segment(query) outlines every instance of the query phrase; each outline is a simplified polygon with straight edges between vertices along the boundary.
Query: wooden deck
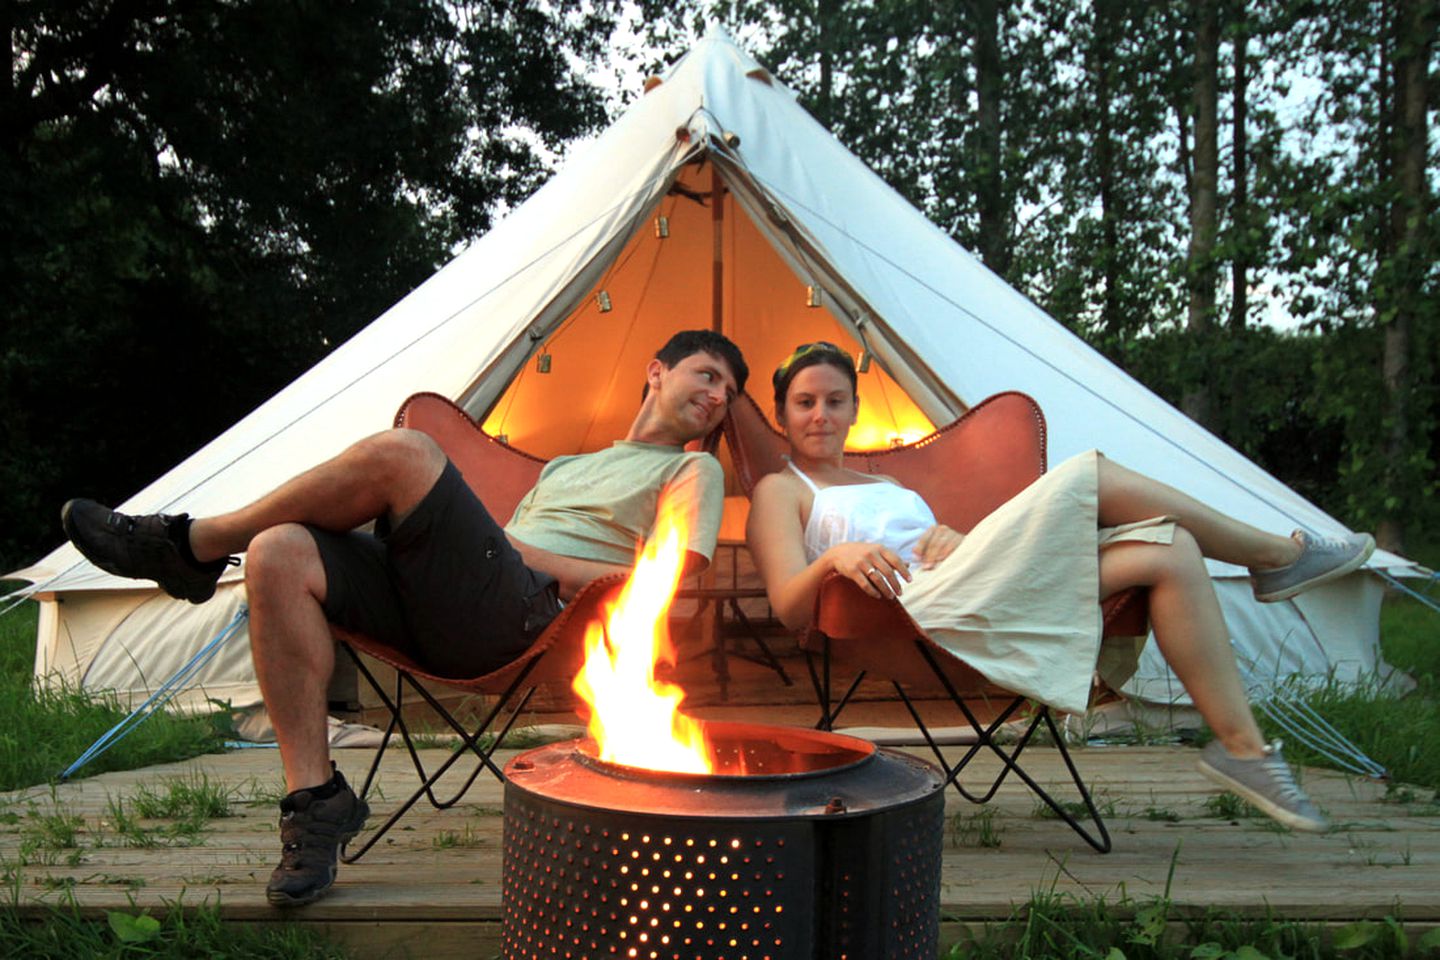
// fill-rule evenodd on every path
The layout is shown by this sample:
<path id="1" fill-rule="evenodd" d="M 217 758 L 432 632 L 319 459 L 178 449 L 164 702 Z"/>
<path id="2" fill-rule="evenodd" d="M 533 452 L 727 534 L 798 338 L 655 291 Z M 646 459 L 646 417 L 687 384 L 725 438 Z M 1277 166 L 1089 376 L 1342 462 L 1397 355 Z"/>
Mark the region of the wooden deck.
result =
<path id="1" fill-rule="evenodd" d="M 72 898 L 84 912 L 144 908 L 160 913 L 176 904 L 218 903 L 224 917 L 251 922 L 295 921 L 317 925 L 362 956 L 490 957 L 499 950 L 502 789 L 484 777 L 461 806 L 447 812 L 419 811 L 357 865 L 344 867 L 334 893 L 310 907 L 280 913 L 265 903 L 263 885 L 278 854 L 275 801 L 280 788 L 278 756 L 272 749 L 251 749 L 0 797 L 0 872 L 26 912 Z M 1195 750 L 1183 747 L 1091 747 L 1077 751 L 1079 765 L 1095 786 L 1115 841 L 1112 854 L 1096 855 L 1057 820 L 1039 817 L 1029 793 L 1009 783 L 986 809 L 973 807 L 951 792 L 944 854 L 942 943 L 958 939 L 965 924 L 1006 918 L 1037 891 L 1055 891 L 1122 904 L 1168 894 L 1182 913 L 1216 908 L 1239 913 L 1331 922 L 1398 915 L 1414 931 L 1440 926 L 1440 810 L 1431 791 L 1395 791 L 1389 801 L 1382 785 L 1323 771 L 1305 771 L 1304 784 L 1338 824 L 1330 835 L 1312 836 L 1276 832 L 1264 822 L 1219 820 L 1204 805 L 1213 792 L 1193 768 Z M 165 842 L 166 821 L 145 821 L 157 846 L 127 846 L 115 813 L 131 811 L 137 790 L 163 794 L 177 777 L 194 783 L 197 776 L 231 791 L 233 816 L 209 821 L 193 845 Z M 375 813 L 385 813 L 413 777 L 403 753 L 387 758 Z M 1031 769 L 1050 782 L 1060 773 L 1055 751 L 1032 747 Z M 43 826 L 73 817 L 74 847 L 41 840 Z M 341 750 L 340 763 L 353 777 L 361 775 L 371 753 Z M 784 719 L 749 708 L 745 720 Z"/>

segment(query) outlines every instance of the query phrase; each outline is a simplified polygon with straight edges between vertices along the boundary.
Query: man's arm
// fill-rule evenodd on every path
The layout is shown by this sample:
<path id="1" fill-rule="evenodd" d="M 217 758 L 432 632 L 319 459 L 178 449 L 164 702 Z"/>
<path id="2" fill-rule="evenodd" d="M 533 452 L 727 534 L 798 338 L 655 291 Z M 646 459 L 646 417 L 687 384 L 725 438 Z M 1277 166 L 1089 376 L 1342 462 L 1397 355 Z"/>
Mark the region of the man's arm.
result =
<path id="1" fill-rule="evenodd" d="M 629 575 L 632 567 L 565 556 L 528 544 L 507 533 L 507 539 L 521 555 L 527 566 L 555 577 L 558 582 L 561 598 L 568 601 L 588 583 L 601 576 L 618 573 Z M 684 577 L 702 571 L 708 566 L 708 560 L 702 555 L 687 550 Z"/>

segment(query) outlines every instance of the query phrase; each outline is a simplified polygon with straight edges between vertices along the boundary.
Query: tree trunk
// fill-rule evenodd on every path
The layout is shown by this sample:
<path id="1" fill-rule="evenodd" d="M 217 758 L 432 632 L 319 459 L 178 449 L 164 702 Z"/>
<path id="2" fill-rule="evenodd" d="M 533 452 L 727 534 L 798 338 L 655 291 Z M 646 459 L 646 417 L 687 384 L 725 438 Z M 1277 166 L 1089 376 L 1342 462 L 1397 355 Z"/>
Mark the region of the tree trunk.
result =
<path id="1" fill-rule="evenodd" d="M 1395 6 L 1394 32 L 1391 160 L 1397 198 L 1391 207 L 1390 228 L 1396 267 L 1392 319 L 1385 325 L 1382 375 L 1386 397 L 1386 473 L 1399 489 L 1410 489 L 1407 475 L 1411 449 L 1411 352 L 1426 264 L 1422 261 L 1429 200 L 1426 180 L 1428 67 L 1436 29 L 1436 16 L 1431 0 L 1398 0 Z M 1404 548 L 1406 516 L 1412 506 L 1404 497 L 1392 499 L 1376 531 L 1380 547 L 1400 553 Z"/>
<path id="2" fill-rule="evenodd" d="M 1239 233 L 1232 263 L 1232 278 L 1233 292 L 1228 327 L 1237 333 L 1243 333 L 1247 325 L 1248 303 L 1248 269 L 1254 257 L 1249 233 L 1252 217 L 1249 207 L 1248 184 L 1247 96 L 1248 92 L 1248 45 L 1249 33 L 1244 0 L 1234 0 L 1234 71 L 1232 91 L 1232 228 Z"/>
<path id="3" fill-rule="evenodd" d="M 1112 95 L 1112 74 L 1115 68 L 1116 13 L 1114 0 L 1096 0 L 1094 11 L 1095 22 L 1091 60 L 1095 97 L 1096 125 L 1095 164 L 1101 215 L 1101 257 L 1102 279 L 1101 327 L 1110 349 L 1118 349 L 1125 323 L 1120 287 L 1118 220 L 1121 215 L 1117 198 Z"/>
<path id="4" fill-rule="evenodd" d="M 999 43 L 999 0 L 977 0 L 973 7 L 976 24 L 976 39 L 978 170 L 979 251 L 984 264 L 1003 277 L 1009 268 L 1006 215 L 1002 184 L 1001 92 L 1004 82 Z"/>
<path id="5" fill-rule="evenodd" d="M 1211 425 L 1213 417 L 1213 371 L 1211 360 L 1215 305 L 1215 269 L 1213 261 L 1217 218 L 1218 144 L 1217 106 L 1218 40 L 1218 0 L 1196 0 L 1196 39 L 1193 90 L 1195 115 L 1194 128 L 1194 165 L 1190 209 L 1191 232 L 1187 262 L 1187 280 L 1189 299 L 1187 326 L 1194 344 L 1197 368 L 1182 402 L 1184 412 L 1203 426 Z"/>
<path id="6" fill-rule="evenodd" d="M 1232 295 L 1228 325 L 1232 346 L 1238 347 L 1243 344 L 1248 322 L 1248 271 L 1255 257 L 1252 234 L 1253 220 L 1248 191 L 1248 150 L 1247 121 L 1249 25 L 1245 0 L 1232 0 L 1230 8 L 1234 32 L 1233 47 L 1234 70 L 1232 88 L 1232 195 L 1230 224 L 1236 241 L 1231 246 L 1233 258 L 1231 272 Z M 1248 437 L 1250 416 L 1247 386 L 1248 372 L 1239 362 L 1230 361 L 1226 374 L 1225 421 L 1227 425 L 1226 435 L 1234 439 Z"/>
<path id="7" fill-rule="evenodd" d="M 833 78 L 833 35 L 835 11 L 837 0 L 820 0 L 817 6 L 817 28 L 820 63 L 820 87 L 818 101 L 819 122 L 828 129 L 833 130 L 834 125 L 832 96 Z"/>

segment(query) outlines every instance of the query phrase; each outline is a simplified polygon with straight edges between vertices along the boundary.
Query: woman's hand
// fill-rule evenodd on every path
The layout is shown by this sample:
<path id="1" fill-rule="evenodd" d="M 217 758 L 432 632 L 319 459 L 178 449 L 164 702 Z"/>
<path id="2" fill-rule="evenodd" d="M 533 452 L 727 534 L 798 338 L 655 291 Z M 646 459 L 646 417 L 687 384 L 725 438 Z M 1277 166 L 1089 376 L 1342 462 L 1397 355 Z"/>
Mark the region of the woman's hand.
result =
<path id="1" fill-rule="evenodd" d="M 914 549 L 922 569 L 930 569 L 948 557 L 963 541 L 964 535 L 942 524 L 938 524 L 925 531 L 917 542 Z"/>
<path id="2" fill-rule="evenodd" d="M 847 542 L 829 548 L 832 569 L 856 583 L 872 597 L 883 598 L 898 597 L 901 593 L 901 583 L 911 579 L 908 566 L 897 554 L 880 544 L 859 542 Z"/>

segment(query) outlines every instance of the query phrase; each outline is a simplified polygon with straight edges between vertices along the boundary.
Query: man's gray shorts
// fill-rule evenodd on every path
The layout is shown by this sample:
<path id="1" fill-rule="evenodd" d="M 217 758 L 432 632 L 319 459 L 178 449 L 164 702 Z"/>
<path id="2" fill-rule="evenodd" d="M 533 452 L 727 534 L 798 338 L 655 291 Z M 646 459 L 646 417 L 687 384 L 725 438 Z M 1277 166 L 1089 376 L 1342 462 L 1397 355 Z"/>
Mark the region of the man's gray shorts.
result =
<path id="1" fill-rule="evenodd" d="M 394 531 L 378 536 L 361 532 L 337 533 L 307 526 L 317 544 L 326 572 L 325 614 L 331 622 L 406 650 L 436 675 L 472 678 L 500 667 L 522 652 L 560 610 L 555 579 L 528 568 L 453 464 L 448 463 L 432 489 Z"/>

